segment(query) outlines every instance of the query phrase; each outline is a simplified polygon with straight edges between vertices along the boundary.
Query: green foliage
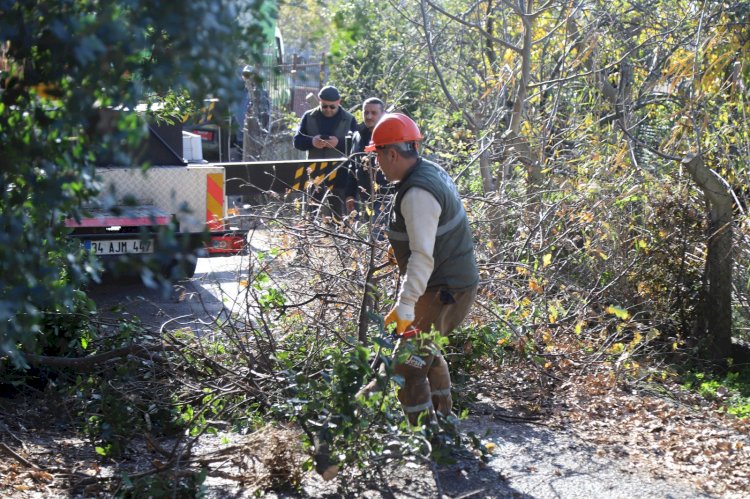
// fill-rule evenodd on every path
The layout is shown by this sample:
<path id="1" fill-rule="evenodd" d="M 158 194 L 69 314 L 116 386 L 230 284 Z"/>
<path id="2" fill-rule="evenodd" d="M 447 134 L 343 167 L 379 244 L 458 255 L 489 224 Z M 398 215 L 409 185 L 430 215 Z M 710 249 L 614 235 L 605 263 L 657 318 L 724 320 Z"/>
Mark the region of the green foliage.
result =
<path id="1" fill-rule="evenodd" d="M 156 378 L 153 363 L 145 359 L 129 358 L 118 362 L 113 368 L 94 374 L 77 376 L 74 382 L 69 385 L 63 385 L 61 389 L 68 393 L 72 409 L 83 421 L 83 431 L 89 438 L 97 453 L 103 457 L 119 458 L 127 455 L 130 443 L 144 434 L 173 436 L 183 431 L 192 431 L 202 422 L 192 418 L 185 418 L 185 413 L 191 410 L 188 406 L 180 405 L 175 398 L 178 392 L 177 388 Z M 101 346 L 106 349 L 129 344 L 135 341 L 146 342 L 150 338 L 137 323 L 122 323 L 115 336 L 107 339 Z"/>
<path id="2" fill-rule="evenodd" d="M 353 467 L 368 477 L 387 462 L 425 458 L 431 454 L 436 458 L 443 456 L 446 460 L 451 450 L 463 444 L 455 432 L 449 436 L 445 431 L 427 425 L 417 430 L 411 428 L 405 419 L 390 382 L 398 384 L 404 381 L 392 375 L 390 353 L 394 345 L 384 338 L 378 339 L 378 350 L 385 368 L 374 372 L 370 364 L 373 354 L 371 349 L 360 346 L 343 348 L 339 345 L 326 345 L 321 347 L 314 363 L 307 368 L 317 373 L 311 376 L 299 372 L 296 367 L 306 353 L 317 349 L 310 344 L 308 335 L 307 341 L 296 343 L 293 351 L 280 352 L 277 356 L 280 371 L 286 373 L 288 386 L 285 399 L 275 404 L 273 410 L 276 418 L 296 420 L 306 431 L 305 443 L 312 457 L 304 464 L 305 469 L 316 469 L 321 472 L 330 466 Z M 365 397 L 356 395 L 369 380 L 378 388 Z M 410 351 L 404 350 L 403 355 L 411 355 Z"/>
<path id="3" fill-rule="evenodd" d="M 372 0 L 359 0 L 326 6 L 331 11 L 332 21 L 337 28 L 330 40 L 331 59 L 330 80 L 339 88 L 348 107 L 359 106 L 367 97 L 378 97 L 397 110 L 413 115 L 419 112 L 429 113 L 433 105 L 429 100 L 428 83 L 422 77 L 423 66 L 417 71 L 415 65 L 420 59 L 420 44 L 414 44 L 411 40 L 418 38 L 419 34 L 415 27 L 402 22 L 401 16 L 383 3 Z"/>
<path id="4" fill-rule="evenodd" d="M 66 356 L 75 353 L 85 352 L 90 342 L 96 338 L 96 333 L 90 322 L 91 317 L 96 311 L 95 303 L 83 291 L 75 290 L 72 294 L 73 305 L 70 311 L 59 306 L 53 310 L 44 311 L 44 318 L 41 326 L 42 334 L 36 346 L 38 351 L 50 355 Z"/>
<path id="5" fill-rule="evenodd" d="M 282 290 L 276 287 L 270 286 L 270 279 L 267 273 L 259 273 L 253 280 L 252 288 L 258 292 L 258 303 L 265 312 L 274 309 L 283 308 L 286 302 L 286 298 Z M 266 257 L 262 254 L 258 258 L 260 262 Z"/>
<path id="6" fill-rule="evenodd" d="M 184 473 L 177 476 L 170 472 L 150 474 L 143 476 L 131 476 L 123 474 L 120 487 L 114 497 L 126 499 L 136 499 L 144 497 L 185 497 L 203 497 L 206 491 L 204 484 L 208 470 L 204 468 L 200 471 Z"/>
<path id="7" fill-rule="evenodd" d="M 320 373 L 313 378 L 294 371 L 294 357 L 290 356 L 279 358 L 280 368 L 290 377 L 288 398 L 275 406 L 274 411 L 283 419 L 290 418 L 308 429 L 307 445 L 315 457 L 310 459 L 305 466 L 310 469 L 318 461 L 333 464 L 354 466 L 366 472 L 375 462 L 389 456 L 397 458 L 414 451 L 414 443 L 410 436 L 393 393 L 388 391 L 378 392 L 371 398 L 359 401 L 355 396 L 368 377 L 377 376 L 369 366 L 370 350 L 363 347 L 357 347 L 351 350 L 343 350 L 337 345 L 331 345 L 321 350 L 319 360 Z"/>
<path id="8" fill-rule="evenodd" d="M 750 369 L 746 367 L 742 370 L 731 370 L 720 376 L 712 373 L 696 372 L 688 372 L 683 383 L 684 387 L 698 392 L 701 396 L 718 404 L 720 410 L 741 418 L 750 418 Z"/>
<path id="9" fill-rule="evenodd" d="M 0 173 L 0 350 L 20 364 L 17 346 L 30 347 L 40 333 L 44 310 L 71 309 L 74 290 L 97 274 L 95 265 L 65 244 L 64 218 L 81 216 L 81 207 L 98 192 L 92 163 L 101 151 L 117 151 L 146 131 L 123 116 L 112 130 L 103 123 L 101 109 L 120 106 L 132 109 L 141 101 L 163 96 L 163 103 L 175 104 L 187 94 L 196 102 L 209 92 L 221 98 L 236 82 L 235 67 L 239 54 L 259 57 L 275 12 L 275 2 L 269 0 L 229 1 L 197 1 L 172 5 L 141 1 L 125 3 L 109 0 L 94 2 L 76 0 L 62 3 L 53 1 L 1 2 L 0 41 L 6 60 L 0 75 Z"/>

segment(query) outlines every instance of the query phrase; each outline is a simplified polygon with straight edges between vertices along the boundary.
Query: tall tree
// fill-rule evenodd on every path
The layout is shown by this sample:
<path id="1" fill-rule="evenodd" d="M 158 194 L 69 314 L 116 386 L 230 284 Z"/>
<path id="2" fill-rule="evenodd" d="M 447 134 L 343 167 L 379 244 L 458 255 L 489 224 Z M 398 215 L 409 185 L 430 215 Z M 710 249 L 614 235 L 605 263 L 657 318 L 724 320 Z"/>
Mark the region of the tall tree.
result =
<path id="1" fill-rule="evenodd" d="M 635 149 L 646 149 L 652 152 L 670 174 L 683 167 L 703 194 L 706 208 L 705 271 L 702 304 L 696 317 L 693 333 L 704 345 L 709 356 L 717 361 L 732 356 L 733 237 L 736 200 L 731 186 L 733 179 L 746 176 L 746 164 L 737 161 L 728 146 L 747 144 L 747 127 L 739 122 L 739 111 L 745 108 L 746 93 L 735 91 L 747 85 L 747 44 L 750 40 L 741 20 L 747 18 L 748 8 L 742 4 L 717 4 L 693 1 L 676 1 L 652 6 L 634 2 L 603 3 L 592 8 L 599 20 L 588 19 L 588 36 L 581 35 L 575 21 L 569 20 L 570 30 L 574 35 L 576 50 L 593 83 L 603 94 L 631 152 L 632 166 L 639 167 Z M 653 124 L 669 120 L 673 126 L 662 127 L 661 136 L 639 137 L 639 131 L 656 129 Z M 677 109 L 663 106 L 665 99 L 680 103 Z M 607 69 L 617 71 L 617 82 L 610 81 Z M 677 20 L 672 16 L 673 9 L 687 14 Z M 605 27 L 607 36 L 604 42 L 596 39 Z"/>
<path id="2" fill-rule="evenodd" d="M 353 92 L 374 93 L 415 117 L 427 136 L 425 152 L 437 155 L 452 172 L 460 172 L 474 192 L 508 192 L 511 201 L 539 207 L 538 216 L 525 219 L 512 229 L 533 239 L 537 248 L 555 244 L 544 239 L 541 218 L 571 208 L 559 199 L 564 195 L 597 209 L 606 209 L 607 200 L 599 190 L 605 185 L 615 204 L 601 219 L 607 221 L 600 244 L 610 244 L 601 257 L 580 261 L 592 267 L 576 274 L 595 277 L 593 282 L 579 284 L 601 288 L 611 300 L 613 288 L 603 274 L 621 276 L 623 293 L 618 299 L 639 301 L 638 293 L 628 295 L 625 289 L 663 271 L 676 293 L 666 293 L 659 307 L 664 323 L 706 343 L 713 358 L 729 356 L 738 288 L 747 304 L 747 286 L 733 277 L 732 266 L 737 254 L 732 238 L 737 206 L 729 186 L 746 186 L 749 143 L 746 119 L 748 78 L 748 8 L 745 2 L 706 2 L 695 0 L 640 1 L 636 0 L 565 2 L 523 0 L 384 2 L 360 0 L 346 5 L 355 16 L 341 16 L 354 24 L 346 29 L 346 52 L 330 71 Z M 686 230 L 673 232 L 667 220 L 650 219 L 636 210 L 619 210 L 629 191 L 655 194 L 643 202 L 645 211 L 659 211 L 661 200 L 684 193 Z M 643 233 L 652 233 L 656 245 L 669 246 L 666 259 L 649 261 L 650 268 L 633 283 L 627 268 L 649 258 L 637 253 Z M 492 202 L 486 212 L 491 220 L 503 220 L 506 207 Z M 696 242 L 697 230 L 693 214 L 703 212 L 706 233 Z M 661 232 L 684 237 L 678 241 L 661 241 Z M 592 242 L 585 233 L 579 235 L 584 252 Z M 524 259 L 532 259 L 530 245 L 524 245 Z M 684 248 L 677 264 L 670 263 L 679 253 L 672 248 Z M 525 180 L 525 196 L 518 195 Z"/>

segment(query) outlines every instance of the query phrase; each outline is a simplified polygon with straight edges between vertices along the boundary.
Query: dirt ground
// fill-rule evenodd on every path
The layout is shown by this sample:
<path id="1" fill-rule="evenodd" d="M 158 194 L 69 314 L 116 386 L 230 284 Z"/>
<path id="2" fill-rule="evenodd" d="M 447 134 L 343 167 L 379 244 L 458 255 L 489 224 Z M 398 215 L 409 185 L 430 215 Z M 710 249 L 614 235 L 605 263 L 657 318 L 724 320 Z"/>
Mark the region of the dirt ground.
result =
<path id="1" fill-rule="evenodd" d="M 747 422 L 713 412 L 713 408 L 690 395 L 669 398 L 644 391 L 628 391 L 589 379 L 560 388 L 554 399 L 544 400 L 520 384 L 512 390 L 513 371 L 487 372 L 471 382 L 478 394 L 460 430 L 477 434 L 492 447 L 492 458 L 486 463 L 467 452 L 455 464 L 439 466 L 430 463 L 397 465 L 385 468 L 374 480 L 365 481 L 357 470 L 342 469 L 334 480 L 324 481 L 314 472 L 302 473 L 298 467 L 304 457 L 300 448 L 298 429 L 269 427 L 248 436 L 228 433 L 201 437 L 192 454 L 210 470 L 204 484 L 206 497 L 385 497 L 506 497 L 511 498 L 582 497 L 706 497 L 745 498 L 750 487 L 750 435 Z M 65 412 L 66 404 L 49 391 L 0 400 L 0 496 L 23 498 L 62 497 L 110 497 L 114 491 L 108 478 L 124 472 L 132 474 L 158 469 L 160 456 L 146 441 L 134 442 L 122 460 L 102 459 L 74 425 L 75 418 Z M 299 480 L 298 489 L 273 492 L 270 488 Z M 529 408 L 538 408 L 538 419 L 528 419 Z"/>
<path id="2" fill-rule="evenodd" d="M 673 386 L 658 391 L 656 386 L 614 384 L 607 375 L 571 376 L 567 381 L 547 386 L 530 376 L 526 365 L 487 367 L 460 385 L 470 415 L 461 424 L 461 432 L 476 434 L 493 453 L 487 463 L 469 452 L 459 455 L 455 464 L 439 466 L 429 462 L 391 465 L 365 481 L 361 471 L 343 468 L 333 480 L 325 481 L 314 472 L 303 473 L 298 465 L 306 458 L 301 448 L 298 428 L 267 427 L 252 434 L 221 433 L 201 436 L 191 455 L 191 468 L 208 470 L 204 485 L 205 497 L 341 497 L 398 498 L 448 497 L 455 498 L 633 498 L 691 498 L 696 497 L 745 498 L 750 490 L 750 424 L 717 411 L 718 406 Z M 117 493 L 115 475 L 148 476 L 167 472 L 163 467 L 163 449 L 171 443 L 163 440 L 158 446 L 144 438 L 133 441 L 119 460 L 102 458 L 83 434 L 75 415 L 68 413 L 69 404 L 53 389 L 0 399 L 0 496 L 17 498 L 82 497 L 110 497 Z M 189 292 L 160 299 L 134 290 L 135 302 L 148 303 L 156 324 L 184 314 L 185 294 L 200 297 L 200 311 L 211 297 L 195 286 L 217 274 L 230 282 L 238 279 L 230 267 L 219 267 L 200 275 Z M 208 306 L 220 306 L 226 298 L 214 297 Z M 174 491 L 164 491 L 156 497 L 172 497 Z M 212 264 L 230 265 L 230 260 L 216 260 Z M 145 307 L 129 311 L 141 315 Z"/>

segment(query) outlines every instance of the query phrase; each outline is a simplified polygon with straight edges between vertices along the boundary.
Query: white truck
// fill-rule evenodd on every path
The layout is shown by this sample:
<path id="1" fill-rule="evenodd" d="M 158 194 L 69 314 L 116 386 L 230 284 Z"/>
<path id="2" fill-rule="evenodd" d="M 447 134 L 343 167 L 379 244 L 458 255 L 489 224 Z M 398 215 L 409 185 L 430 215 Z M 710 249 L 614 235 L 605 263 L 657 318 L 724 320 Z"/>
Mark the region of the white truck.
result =
<path id="1" fill-rule="evenodd" d="M 167 127 L 150 127 L 151 138 L 148 150 L 140 159 L 153 165 L 145 170 L 138 166 L 98 166 L 95 173 L 103 185 L 95 207 L 91 207 L 84 218 L 67 220 L 66 225 L 85 248 L 103 259 L 107 266 L 130 265 L 126 255 L 152 255 L 159 260 L 162 272 L 173 278 L 192 277 L 200 254 L 234 254 L 244 251 L 247 243 L 245 230 L 235 207 L 228 207 L 228 197 L 242 205 L 270 192 L 282 195 L 305 195 L 312 186 L 332 184 L 335 177 L 347 163 L 345 158 L 326 160 L 296 160 L 208 163 L 202 159 L 202 136 L 182 131 L 181 124 Z M 160 232 L 174 231 L 173 238 L 159 237 Z"/>
<path id="2" fill-rule="evenodd" d="M 144 170 L 140 167 L 106 166 L 97 167 L 96 173 L 103 186 L 96 207 L 91 207 L 84 218 L 65 220 L 72 236 L 81 240 L 84 248 L 101 257 L 108 266 L 116 265 L 118 261 L 128 263 L 121 256 L 156 254 L 162 262 L 162 271 L 175 277 L 192 277 L 200 253 L 238 253 L 245 247 L 245 234 L 228 226 L 224 167 L 219 164 L 206 164 L 202 158 L 200 136 L 182 132 L 182 144 L 166 143 L 154 128 L 151 131 L 167 149 L 175 164 L 158 164 Z M 159 231 L 175 231 L 169 247 L 160 247 Z M 171 271 L 178 268 L 177 276 Z"/>

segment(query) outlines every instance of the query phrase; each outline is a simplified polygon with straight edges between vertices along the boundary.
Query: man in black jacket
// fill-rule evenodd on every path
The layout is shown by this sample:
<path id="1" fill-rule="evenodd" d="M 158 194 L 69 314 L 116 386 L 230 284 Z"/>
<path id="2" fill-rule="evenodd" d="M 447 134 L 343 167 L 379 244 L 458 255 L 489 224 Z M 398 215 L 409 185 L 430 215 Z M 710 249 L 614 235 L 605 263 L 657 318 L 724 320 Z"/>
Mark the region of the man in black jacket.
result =
<path id="1" fill-rule="evenodd" d="M 319 106 L 306 112 L 303 116 L 293 140 L 294 147 L 299 150 L 306 151 L 308 159 L 321 159 L 321 164 L 325 163 L 325 167 L 320 166 L 325 181 L 316 185 L 311 197 L 319 205 L 327 199 L 332 212 L 338 216 L 343 216 L 345 212 L 344 198 L 348 180 L 345 158 L 346 157 L 345 140 L 347 133 L 357 131 L 357 120 L 348 112 L 341 107 L 341 96 L 335 86 L 325 86 L 318 94 Z"/>

